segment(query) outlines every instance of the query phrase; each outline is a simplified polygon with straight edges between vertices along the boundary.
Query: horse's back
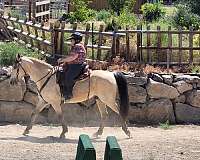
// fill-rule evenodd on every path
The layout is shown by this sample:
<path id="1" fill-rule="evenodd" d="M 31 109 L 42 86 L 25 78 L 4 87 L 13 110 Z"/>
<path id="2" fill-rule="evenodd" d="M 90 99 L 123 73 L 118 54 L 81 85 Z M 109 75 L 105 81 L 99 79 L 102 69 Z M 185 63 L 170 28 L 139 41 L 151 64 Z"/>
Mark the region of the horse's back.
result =
<path id="1" fill-rule="evenodd" d="M 116 82 L 113 72 L 101 70 L 95 70 L 91 72 L 91 79 L 100 80 L 107 81 L 111 83 L 116 84 Z"/>

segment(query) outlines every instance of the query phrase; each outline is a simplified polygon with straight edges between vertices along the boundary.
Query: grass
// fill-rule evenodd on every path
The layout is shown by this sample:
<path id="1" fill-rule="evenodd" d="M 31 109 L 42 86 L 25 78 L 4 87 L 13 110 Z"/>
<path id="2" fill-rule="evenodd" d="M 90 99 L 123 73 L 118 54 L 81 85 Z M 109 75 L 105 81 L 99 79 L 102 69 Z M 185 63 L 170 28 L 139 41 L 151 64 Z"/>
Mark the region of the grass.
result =
<path id="1" fill-rule="evenodd" d="M 168 130 L 172 128 L 169 123 L 169 120 L 168 120 L 164 123 L 159 123 L 160 128 L 165 129 L 163 130 Z"/>

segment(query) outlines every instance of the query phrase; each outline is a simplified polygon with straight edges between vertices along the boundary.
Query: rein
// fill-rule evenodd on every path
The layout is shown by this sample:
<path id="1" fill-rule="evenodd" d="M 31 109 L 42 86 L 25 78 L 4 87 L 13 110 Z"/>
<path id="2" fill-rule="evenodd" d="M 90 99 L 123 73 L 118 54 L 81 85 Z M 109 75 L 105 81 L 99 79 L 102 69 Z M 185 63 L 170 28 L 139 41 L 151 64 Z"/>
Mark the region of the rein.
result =
<path id="1" fill-rule="evenodd" d="M 50 73 L 50 75 L 43 84 L 41 88 L 39 89 L 37 89 L 39 94 L 40 94 L 40 96 L 44 99 L 41 94 L 41 92 L 49 81 L 52 76 L 56 73 L 56 67 L 53 67 L 47 74 L 35 82 L 36 83 L 40 82 L 42 80 L 48 76 Z M 18 65 L 16 76 L 18 80 L 19 72 L 20 67 L 21 67 L 23 71 L 25 74 L 25 79 L 26 85 L 28 83 L 28 79 L 30 78 L 29 74 L 27 74 L 25 70 L 21 64 L 20 61 L 21 60 L 15 62 L 19 65 L 19 67 Z"/>

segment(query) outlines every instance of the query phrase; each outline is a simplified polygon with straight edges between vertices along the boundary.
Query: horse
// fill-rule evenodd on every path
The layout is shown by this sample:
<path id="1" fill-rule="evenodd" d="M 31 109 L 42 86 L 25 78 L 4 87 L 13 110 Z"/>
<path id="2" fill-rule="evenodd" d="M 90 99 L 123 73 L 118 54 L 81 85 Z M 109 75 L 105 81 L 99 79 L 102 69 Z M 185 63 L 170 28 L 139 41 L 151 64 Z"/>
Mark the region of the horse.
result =
<path id="1" fill-rule="evenodd" d="M 109 107 L 115 112 L 119 115 L 122 129 L 126 135 L 130 138 L 131 136 L 130 132 L 127 126 L 127 119 L 129 106 L 128 91 L 127 82 L 125 77 L 123 73 L 119 72 L 114 73 L 109 71 L 101 70 L 92 70 L 90 76 L 82 80 L 76 82 L 73 88 L 73 97 L 66 103 L 77 103 L 82 102 L 94 97 L 99 110 L 101 119 L 99 128 L 98 129 L 94 136 L 98 137 L 98 136 L 102 135 L 104 127 L 104 121 L 106 117 L 107 113 L 107 107 Z M 36 59 L 31 57 L 21 56 L 18 54 L 16 58 L 12 73 L 11 72 L 10 82 L 12 85 L 16 84 L 19 80 L 28 75 L 36 84 L 38 89 L 38 102 L 35 108 L 32 113 L 30 121 L 23 133 L 23 135 L 28 135 L 34 124 L 36 118 L 41 111 L 50 104 L 54 109 L 62 125 L 62 131 L 59 138 L 65 138 L 65 134 L 68 132 L 68 128 L 65 122 L 64 117 L 62 110 L 62 98 L 59 86 L 56 81 L 56 76 L 57 75 L 53 74 L 54 67 L 47 63 L 41 60 Z"/>

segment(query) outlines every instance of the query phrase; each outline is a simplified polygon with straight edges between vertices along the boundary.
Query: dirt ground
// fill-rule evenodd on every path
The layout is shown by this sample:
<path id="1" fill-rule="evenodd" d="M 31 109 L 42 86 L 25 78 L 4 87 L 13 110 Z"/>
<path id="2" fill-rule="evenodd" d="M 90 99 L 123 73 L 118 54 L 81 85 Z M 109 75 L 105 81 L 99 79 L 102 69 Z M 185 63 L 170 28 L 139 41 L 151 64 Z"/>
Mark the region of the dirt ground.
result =
<path id="1" fill-rule="evenodd" d="M 107 135 L 112 135 L 117 136 L 118 142 L 121 147 L 124 160 L 195 160 L 200 159 L 200 126 L 190 125 L 185 126 L 173 126 L 169 129 L 165 130 L 159 127 L 156 128 L 152 127 L 131 127 L 130 129 L 132 133 L 133 138 L 129 139 L 125 136 L 121 129 L 117 127 L 106 127 L 103 134 L 100 138 L 96 139 L 92 138 L 93 145 L 95 146 L 98 160 L 103 160 L 104 151 L 105 147 L 105 140 Z M 53 126 L 51 125 L 47 126 L 35 125 L 32 130 L 29 136 L 26 137 L 21 134 L 26 127 L 21 125 L 16 124 L 6 125 L 0 125 L 0 160 L 48 160 L 75 160 L 76 151 L 78 140 L 78 135 L 85 133 L 91 136 L 98 129 L 95 127 L 87 127 L 83 128 L 75 127 L 69 127 L 69 132 L 67 135 L 65 140 L 60 140 L 58 137 L 61 130 L 61 126 Z"/>

